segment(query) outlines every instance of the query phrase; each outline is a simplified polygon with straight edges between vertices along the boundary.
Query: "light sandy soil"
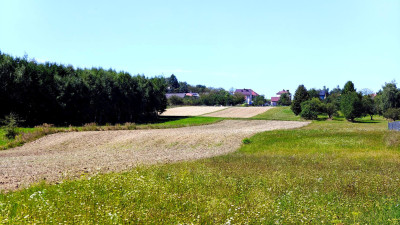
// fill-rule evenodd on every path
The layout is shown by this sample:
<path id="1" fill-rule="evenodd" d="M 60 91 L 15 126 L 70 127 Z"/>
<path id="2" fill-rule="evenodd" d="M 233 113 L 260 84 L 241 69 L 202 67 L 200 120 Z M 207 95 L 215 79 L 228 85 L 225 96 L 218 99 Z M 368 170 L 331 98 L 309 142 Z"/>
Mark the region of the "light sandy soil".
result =
<path id="1" fill-rule="evenodd" d="M 101 172 L 126 170 L 140 164 L 146 164 L 163 163 L 204 158 L 228 153 L 236 150 L 240 145 L 243 138 L 248 137 L 258 132 L 277 129 L 290 129 L 305 126 L 309 122 L 267 121 L 252 121 L 226 120 L 215 124 L 172 129 L 104 131 L 95 131 L 60 133 L 47 136 L 17 148 L 0 151 L 0 190 L 11 190 L 25 187 L 32 183 L 41 181 L 56 182 L 66 178 L 74 178 L 84 174 L 95 174 Z"/>
<path id="2" fill-rule="evenodd" d="M 229 107 L 228 109 L 211 113 L 202 116 L 215 117 L 234 118 L 249 118 L 265 112 L 274 107 Z"/>
<path id="3" fill-rule="evenodd" d="M 210 113 L 217 111 L 226 109 L 228 107 L 220 106 L 186 106 L 182 107 L 170 108 L 160 115 L 165 116 L 197 116 L 205 114 Z"/>

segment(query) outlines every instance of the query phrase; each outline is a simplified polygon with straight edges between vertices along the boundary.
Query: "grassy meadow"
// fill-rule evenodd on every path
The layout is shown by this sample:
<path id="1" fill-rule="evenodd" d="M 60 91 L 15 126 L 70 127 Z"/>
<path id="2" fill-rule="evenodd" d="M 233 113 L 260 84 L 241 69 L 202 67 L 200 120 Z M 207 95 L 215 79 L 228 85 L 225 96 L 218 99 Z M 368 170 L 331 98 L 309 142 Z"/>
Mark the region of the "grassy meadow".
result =
<path id="1" fill-rule="evenodd" d="M 254 117 L 251 118 L 254 119 L 273 120 L 293 121 L 304 121 L 303 119 L 298 116 L 294 116 L 296 115 L 291 111 L 290 107 L 283 107 L 279 106 L 281 107 L 275 107 L 265 112 Z"/>
<path id="2" fill-rule="evenodd" d="M 302 129 L 270 131 L 256 134 L 236 152 L 228 155 L 195 161 L 138 167 L 126 172 L 84 176 L 79 180 L 66 181 L 52 185 L 44 183 L 37 184 L 27 189 L 0 194 L 0 224 L 71 223 L 122 224 L 126 223 L 153 224 L 295 224 L 303 223 L 314 224 L 400 224 L 400 133 L 387 131 L 387 122 L 380 117 L 371 122 L 368 117 L 352 123 L 339 119 L 331 121 L 315 121 Z M 279 119 L 285 116 L 274 116 Z"/>

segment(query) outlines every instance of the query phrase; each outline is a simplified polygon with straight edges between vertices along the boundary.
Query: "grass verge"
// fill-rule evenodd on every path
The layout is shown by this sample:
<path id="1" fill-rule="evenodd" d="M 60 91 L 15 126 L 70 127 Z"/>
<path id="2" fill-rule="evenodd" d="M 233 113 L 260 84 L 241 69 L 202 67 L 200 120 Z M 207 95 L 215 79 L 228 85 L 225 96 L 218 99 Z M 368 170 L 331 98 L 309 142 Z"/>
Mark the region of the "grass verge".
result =
<path id="1" fill-rule="evenodd" d="M 164 223 L 171 224 L 184 223 L 221 224 L 225 223 L 276 224 L 297 224 L 301 223 L 322 224 L 398 224 L 400 219 L 400 133 L 386 131 L 386 121 L 379 119 L 373 122 L 361 120 L 354 124 L 344 121 L 317 121 L 301 129 L 264 132 L 254 136 L 235 153 L 220 157 L 190 162 L 139 167 L 127 172 L 84 177 L 80 180 L 68 181 L 55 185 L 42 183 L 21 191 L 0 194 L 0 223 L 20 224 L 31 223 L 97 223 L 101 224 L 124 223 Z"/>
<path id="2" fill-rule="evenodd" d="M 289 106 L 285 107 L 275 107 L 261 114 L 255 116 L 250 119 L 252 119 L 274 120 L 289 121 L 305 121 L 300 116 L 296 116 L 291 110 Z"/>

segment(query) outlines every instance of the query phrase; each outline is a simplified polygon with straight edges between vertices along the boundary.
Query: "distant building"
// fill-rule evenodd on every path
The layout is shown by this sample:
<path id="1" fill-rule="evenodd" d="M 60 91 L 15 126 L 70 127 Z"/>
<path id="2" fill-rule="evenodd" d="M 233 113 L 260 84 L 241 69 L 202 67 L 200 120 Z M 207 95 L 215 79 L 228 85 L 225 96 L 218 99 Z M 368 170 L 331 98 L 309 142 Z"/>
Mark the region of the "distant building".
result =
<path id="1" fill-rule="evenodd" d="M 271 104 L 272 106 L 276 106 L 278 105 L 278 101 L 280 100 L 281 95 L 285 93 L 289 94 L 290 99 L 291 98 L 289 90 L 281 90 L 283 91 L 279 91 L 278 94 L 277 92 L 275 97 L 271 97 Z"/>
<path id="2" fill-rule="evenodd" d="M 193 97 L 197 98 L 201 96 L 197 93 L 167 93 L 166 96 L 167 99 L 171 98 L 173 96 L 180 97 L 178 98 L 183 98 L 187 96 L 188 97 Z"/>
<path id="3" fill-rule="evenodd" d="M 327 97 L 327 92 L 324 90 L 320 90 L 319 93 L 319 97 L 322 101 L 323 100 Z"/>
<path id="4" fill-rule="evenodd" d="M 236 89 L 235 93 L 240 93 L 244 95 L 245 97 L 245 103 L 251 105 L 253 103 L 253 99 L 257 96 L 259 95 L 251 89 Z"/>

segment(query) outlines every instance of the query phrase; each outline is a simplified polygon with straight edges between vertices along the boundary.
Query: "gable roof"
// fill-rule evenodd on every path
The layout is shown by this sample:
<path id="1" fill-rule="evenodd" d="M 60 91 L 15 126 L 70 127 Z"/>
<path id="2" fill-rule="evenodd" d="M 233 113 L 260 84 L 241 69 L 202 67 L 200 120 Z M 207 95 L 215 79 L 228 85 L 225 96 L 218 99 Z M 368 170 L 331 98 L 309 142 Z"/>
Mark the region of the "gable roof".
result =
<path id="1" fill-rule="evenodd" d="M 247 96 L 249 95 L 258 96 L 258 94 L 251 89 L 236 89 L 235 93 L 240 93 Z"/>
<path id="2" fill-rule="evenodd" d="M 275 94 L 280 95 L 286 93 L 290 93 L 286 90 L 281 90 L 283 91 L 279 91 L 278 93 Z"/>
<path id="3" fill-rule="evenodd" d="M 271 102 L 278 102 L 280 98 L 281 97 L 271 97 Z"/>

